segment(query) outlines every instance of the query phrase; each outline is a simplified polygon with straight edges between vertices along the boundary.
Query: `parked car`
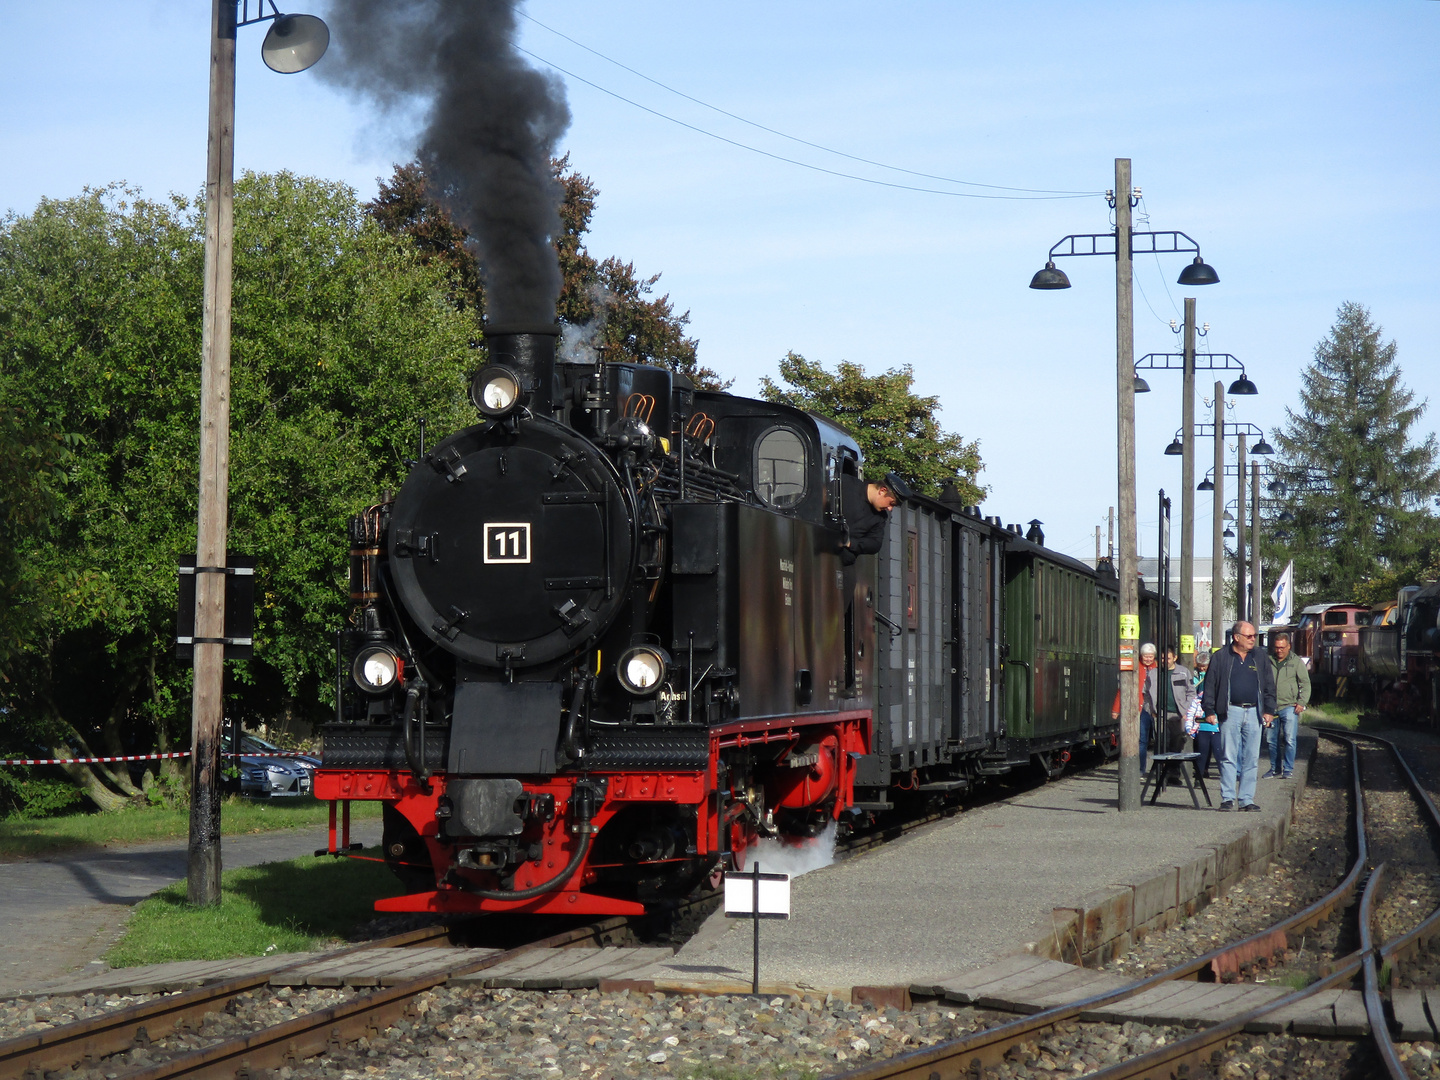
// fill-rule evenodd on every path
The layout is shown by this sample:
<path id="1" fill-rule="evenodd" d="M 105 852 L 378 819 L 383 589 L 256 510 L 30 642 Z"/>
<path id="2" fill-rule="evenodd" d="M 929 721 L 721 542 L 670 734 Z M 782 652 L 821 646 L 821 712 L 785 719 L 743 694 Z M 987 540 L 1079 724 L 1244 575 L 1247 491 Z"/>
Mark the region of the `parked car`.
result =
<path id="1" fill-rule="evenodd" d="M 314 770 L 321 765 L 320 757 L 307 755 L 298 757 L 280 756 L 283 752 L 276 746 L 254 735 L 242 734 L 240 747 L 241 755 L 238 761 L 238 790 L 241 795 L 252 797 L 291 797 L 312 794 Z M 227 731 L 222 737 L 223 764 L 228 769 L 237 763 L 232 756 L 232 735 Z"/>

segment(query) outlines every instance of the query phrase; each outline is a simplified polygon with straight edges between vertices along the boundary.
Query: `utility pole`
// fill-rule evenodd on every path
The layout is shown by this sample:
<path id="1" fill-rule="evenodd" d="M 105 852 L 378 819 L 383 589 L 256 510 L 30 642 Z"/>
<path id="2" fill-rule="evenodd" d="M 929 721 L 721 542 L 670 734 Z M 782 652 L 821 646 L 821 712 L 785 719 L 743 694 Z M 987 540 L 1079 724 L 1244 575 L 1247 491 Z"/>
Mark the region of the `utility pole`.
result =
<path id="1" fill-rule="evenodd" d="M 1120 532 L 1119 557 L 1120 684 L 1121 698 L 1118 810 L 1123 811 L 1140 810 L 1139 727 L 1139 596 L 1138 579 L 1134 387 L 1132 227 L 1131 202 L 1131 159 L 1115 159 L 1117 372 L 1118 471 Z"/>
<path id="2" fill-rule="evenodd" d="M 1101 528 L 1097 525 L 1095 528 L 1095 561 L 1097 568 L 1100 562 L 1102 554 L 1101 535 Z"/>
<path id="3" fill-rule="evenodd" d="M 1194 653 L 1193 585 L 1194 579 L 1194 477 L 1195 469 L 1194 440 L 1195 342 L 1196 330 L 1195 299 L 1186 297 L 1184 303 L 1182 434 L 1181 533 L 1179 608 L 1179 625 L 1180 637 L 1177 647 L 1180 663 L 1193 669 Z"/>
<path id="4" fill-rule="evenodd" d="M 199 503 L 198 509 L 190 815 L 186 898 L 193 905 L 209 905 L 220 901 L 220 742 L 224 708 L 223 694 L 226 562 L 227 558 L 232 255 L 233 247 L 233 184 L 237 0 L 212 0 L 212 35 L 210 71 L 200 417 Z"/>
<path id="5" fill-rule="evenodd" d="M 1250 604 L 1252 620 L 1258 626 L 1263 616 L 1262 568 L 1259 544 L 1260 462 L 1253 461 L 1251 467 L 1251 511 L 1250 515 L 1251 533 L 1251 583 Z"/>
<path id="6" fill-rule="evenodd" d="M 1224 427 L 1224 382 L 1216 381 L 1214 388 L 1214 457 L 1212 537 L 1211 649 L 1218 648 L 1223 642 L 1224 609 L 1223 594 L 1226 561 L 1223 533 L 1225 460 Z"/>
<path id="7" fill-rule="evenodd" d="M 1237 437 L 1237 505 L 1235 531 L 1236 535 L 1236 576 L 1237 588 L 1236 621 L 1250 621 L 1247 591 L 1245 523 L 1246 517 L 1245 497 L 1246 493 L 1246 458 L 1245 435 L 1241 432 Z"/>
<path id="8" fill-rule="evenodd" d="M 1113 506 L 1108 508 L 1107 551 L 1108 556 L 1111 561 L 1113 567 L 1114 563 L 1115 549 L 1115 509 Z"/>

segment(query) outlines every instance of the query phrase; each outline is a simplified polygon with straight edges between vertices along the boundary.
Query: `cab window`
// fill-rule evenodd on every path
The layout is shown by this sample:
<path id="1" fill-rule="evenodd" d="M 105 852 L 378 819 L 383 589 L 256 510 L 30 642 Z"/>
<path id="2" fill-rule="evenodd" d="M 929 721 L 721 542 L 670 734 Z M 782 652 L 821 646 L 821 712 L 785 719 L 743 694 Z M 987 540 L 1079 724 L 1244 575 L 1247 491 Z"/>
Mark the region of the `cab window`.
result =
<path id="1" fill-rule="evenodd" d="M 767 505 L 780 509 L 794 508 L 804 498 L 807 488 L 808 462 L 805 444 L 799 434 L 790 428 L 776 427 L 766 432 L 757 443 L 755 466 L 755 490 L 758 497 Z"/>

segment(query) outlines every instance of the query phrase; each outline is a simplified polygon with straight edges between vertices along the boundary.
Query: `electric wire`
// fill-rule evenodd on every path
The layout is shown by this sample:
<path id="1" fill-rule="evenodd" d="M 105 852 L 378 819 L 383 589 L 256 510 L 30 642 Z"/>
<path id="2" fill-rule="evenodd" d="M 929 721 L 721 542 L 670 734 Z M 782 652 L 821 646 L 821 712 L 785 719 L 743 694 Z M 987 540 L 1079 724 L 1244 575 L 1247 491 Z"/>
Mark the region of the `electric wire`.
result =
<path id="1" fill-rule="evenodd" d="M 994 190 L 1055 196 L 1091 197 L 1102 192 L 1027 188 L 974 182 L 887 164 L 826 146 L 779 130 L 751 120 L 677 89 L 615 59 L 543 23 L 524 12 L 519 12 L 526 20 L 615 66 L 682 98 L 754 128 L 803 145 L 850 160 L 888 170 L 927 179 L 973 187 L 980 187 Z"/>
<path id="2" fill-rule="evenodd" d="M 961 198 L 1012 201 L 1045 201 L 1093 198 L 1099 193 L 1048 195 L 1008 195 L 950 191 L 885 181 L 827 168 L 771 152 L 721 135 L 651 108 L 580 76 L 516 44 L 516 50 L 573 79 L 652 115 L 729 145 L 778 161 L 824 174 L 887 188 Z"/>

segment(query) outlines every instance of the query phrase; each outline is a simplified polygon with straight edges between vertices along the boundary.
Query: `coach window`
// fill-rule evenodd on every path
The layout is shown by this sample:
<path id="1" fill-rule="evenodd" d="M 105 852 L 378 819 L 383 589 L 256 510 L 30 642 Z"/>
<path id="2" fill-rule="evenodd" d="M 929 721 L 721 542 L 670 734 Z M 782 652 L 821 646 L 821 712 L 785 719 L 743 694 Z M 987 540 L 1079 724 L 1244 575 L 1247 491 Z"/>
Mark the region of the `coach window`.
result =
<path id="1" fill-rule="evenodd" d="M 804 440 L 791 428 L 775 427 L 766 432 L 758 442 L 756 447 L 755 484 L 756 493 L 765 504 L 780 509 L 794 508 L 804 498 L 807 488 L 807 456 Z"/>

